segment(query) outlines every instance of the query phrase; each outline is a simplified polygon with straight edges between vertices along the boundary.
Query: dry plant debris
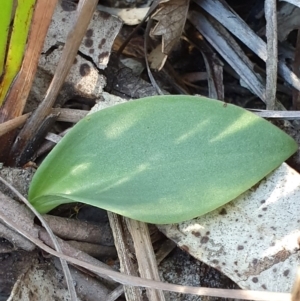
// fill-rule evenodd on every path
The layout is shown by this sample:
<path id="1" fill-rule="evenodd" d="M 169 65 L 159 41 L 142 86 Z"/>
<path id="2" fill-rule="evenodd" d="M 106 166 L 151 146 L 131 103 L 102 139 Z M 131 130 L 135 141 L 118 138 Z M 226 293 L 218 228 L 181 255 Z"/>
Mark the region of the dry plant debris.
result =
<path id="1" fill-rule="evenodd" d="M 186 21 L 189 4 L 189 0 L 169 0 L 168 2 L 162 3 L 158 10 L 150 17 L 158 22 L 151 31 L 151 36 L 162 36 L 162 53 L 168 55 L 171 51 L 173 47 L 177 44 L 181 37 L 184 27 Z"/>

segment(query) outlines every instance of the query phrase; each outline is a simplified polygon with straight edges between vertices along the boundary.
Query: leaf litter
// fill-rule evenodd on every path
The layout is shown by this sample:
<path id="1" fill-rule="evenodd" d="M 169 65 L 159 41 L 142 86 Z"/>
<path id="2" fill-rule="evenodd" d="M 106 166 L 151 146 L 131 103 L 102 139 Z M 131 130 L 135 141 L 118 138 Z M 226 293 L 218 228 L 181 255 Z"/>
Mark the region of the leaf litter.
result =
<path id="1" fill-rule="evenodd" d="M 162 36 L 162 53 L 168 55 L 172 49 L 178 42 L 180 39 L 186 22 L 187 14 L 189 6 L 189 0 L 169 0 L 168 2 L 162 3 L 158 9 L 151 17 L 154 20 L 158 21 L 150 33 L 153 36 Z"/>

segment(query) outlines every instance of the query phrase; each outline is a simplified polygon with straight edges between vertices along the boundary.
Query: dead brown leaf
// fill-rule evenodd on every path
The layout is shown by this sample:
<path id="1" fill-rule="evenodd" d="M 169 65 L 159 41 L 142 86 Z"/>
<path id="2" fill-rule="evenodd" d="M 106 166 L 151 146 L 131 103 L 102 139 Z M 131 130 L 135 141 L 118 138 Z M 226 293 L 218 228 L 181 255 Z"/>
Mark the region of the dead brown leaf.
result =
<path id="1" fill-rule="evenodd" d="M 152 50 L 148 57 L 148 61 L 149 59 L 151 69 L 157 70 L 160 71 L 166 62 L 167 56 L 166 54 L 162 53 L 161 48 L 162 50 L 162 46 L 160 43 L 157 47 Z"/>
<path id="2" fill-rule="evenodd" d="M 180 38 L 186 21 L 189 4 L 189 0 L 171 0 L 162 4 L 161 4 L 160 8 L 155 12 L 151 18 L 159 22 L 156 25 L 152 30 L 150 34 L 152 36 L 162 36 L 162 52 L 167 55 L 168 55 L 173 47 Z"/>

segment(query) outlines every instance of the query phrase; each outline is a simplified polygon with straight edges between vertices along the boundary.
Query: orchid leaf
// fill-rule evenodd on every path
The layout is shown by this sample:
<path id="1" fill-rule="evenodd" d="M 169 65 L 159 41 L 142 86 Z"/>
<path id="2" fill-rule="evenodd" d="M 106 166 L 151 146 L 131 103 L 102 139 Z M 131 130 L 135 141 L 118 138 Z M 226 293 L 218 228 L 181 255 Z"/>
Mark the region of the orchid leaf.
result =
<path id="1" fill-rule="evenodd" d="M 61 204 L 72 202 L 81 202 L 105 209 L 136 220 L 159 224 L 174 223 L 194 218 L 222 206 L 250 188 L 277 167 L 297 150 L 297 145 L 293 139 L 269 122 L 239 107 L 203 97 L 185 96 L 155 96 L 120 104 L 89 115 L 79 122 L 58 144 L 46 158 L 38 169 L 31 183 L 29 194 L 29 200 L 42 214 Z"/>

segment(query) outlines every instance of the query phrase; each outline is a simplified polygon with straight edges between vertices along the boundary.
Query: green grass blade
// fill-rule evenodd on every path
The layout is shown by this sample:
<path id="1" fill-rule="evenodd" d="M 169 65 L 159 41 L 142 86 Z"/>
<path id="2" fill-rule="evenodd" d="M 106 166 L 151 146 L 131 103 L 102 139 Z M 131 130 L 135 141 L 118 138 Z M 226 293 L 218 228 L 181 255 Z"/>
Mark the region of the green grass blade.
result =
<path id="1" fill-rule="evenodd" d="M 0 16 L 0 77 L 2 74 L 6 55 L 6 51 L 8 43 L 8 41 L 7 40 L 10 26 L 10 22 L 14 0 L 6 0 L 1 3 Z"/>
<path id="2" fill-rule="evenodd" d="M 205 98 L 188 96 L 157 96 L 129 102 L 105 109 L 84 118 L 69 132 L 47 157 L 37 171 L 32 181 L 29 192 L 29 199 L 39 212 L 47 212 L 59 204 L 71 202 L 83 202 L 141 221 L 159 224 L 180 222 L 205 214 L 227 203 L 251 187 L 277 167 L 297 150 L 297 144 L 292 138 L 270 123 L 239 107 L 218 101 Z"/>
<path id="3" fill-rule="evenodd" d="M 18 3 L 15 14 L 11 36 L 5 64 L 4 75 L 0 84 L 0 105 L 2 104 L 5 98 L 7 92 L 10 86 L 18 72 L 21 66 L 22 60 L 26 46 L 27 38 L 29 30 L 31 23 L 32 16 L 36 0 L 19 0 Z"/>

